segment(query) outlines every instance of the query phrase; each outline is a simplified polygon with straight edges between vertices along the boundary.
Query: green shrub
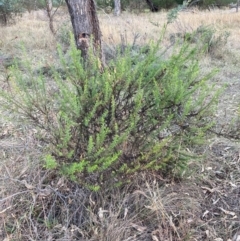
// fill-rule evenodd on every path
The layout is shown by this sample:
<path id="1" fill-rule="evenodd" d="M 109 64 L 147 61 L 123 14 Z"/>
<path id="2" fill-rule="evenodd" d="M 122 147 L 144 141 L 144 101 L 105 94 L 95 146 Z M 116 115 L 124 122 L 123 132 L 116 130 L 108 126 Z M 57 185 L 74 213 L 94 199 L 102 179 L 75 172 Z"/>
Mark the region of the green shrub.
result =
<path id="1" fill-rule="evenodd" d="M 68 23 L 70 22 L 63 22 L 60 28 L 58 29 L 57 34 L 57 39 L 60 44 L 64 46 L 69 46 L 70 44 L 70 34 L 68 33 L 73 32 L 72 26 Z"/>
<path id="2" fill-rule="evenodd" d="M 169 9 L 175 6 L 176 6 L 177 1 L 173 0 L 152 0 L 153 4 L 157 6 L 158 6 L 159 9 L 165 8 L 163 9 Z"/>
<path id="3" fill-rule="evenodd" d="M 211 55 L 213 57 L 219 58 L 223 57 L 224 53 L 224 50 L 227 43 L 228 38 L 230 35 L 230 33 L 226 31 L 220 33 L 216 33 L 215 27 L 211 26 L 207 26 L 201 25 L 192 33 L 185 33 L 183 38 L 191 43 L 195 43 L 197 47 L 200 50 L 204 50 L 206 54 L 207 53 Z"/>
<path id="4" fill-rule="evenodd" d="M 98 190 L 102 183 L 113 181 L 117 184 L 130 180 L 132 176 L 138 172 L 149 170 L 153 171 L 172 172 L 185 167 L 191 155 L 187 150 L 203 140 L 207 130 L 213 124 L 210 120 L 213 113 L 211 106 L 216 96 L 211 97 L 212 89 L 207 83 L 212 74 L 201 76 L 196 55 L 196 49 L 191 49 L 186 41 L 181 47 L 176 46 L 171 56 L 167 60 L 163 54 L 164 50 L 160 48 L 160 43 L 150 45 L 148 52 L 141 52 L 132 56 L 129 50 L 114 60 L 104 70 L 100 71 L 98 62 L 92 53 L 89 58 L 90 65 L 83 64 L 78 50 L 76 50 L 72 38 L 71 61 L 67 62 L 59 50 L 59 54 L 62 65 L 61 73 L 53 69 L 54 77 L 50 82 L 42 75 L 36 76 L 30 66 L 27 77 L 16 68 L 12 68 L 11 92 L 1 91 L 2 105 L 6 109 L 18 113 L 19 117 L 32 122 L 42 133 L 41 139 L 47 143 L 47 154 L 44 160 L 44 166 L 70 178 L 94 190 Z M 64 70 L 66 79 L 64 81 L 61 75 Z"/>
<path id="5" fill-rule="evenodd" d="M 96 0 L 96 2 L 99 8 L 100 6 L 101 8 L 104 7 L 102 8 L 109 6 L 113 6 L 114 2 L 113 4 L 113 1 L 107 0 Z"/>
<path id="6" fill-rule="evenodd" d="M 207 8 L 211 6 L 227 6 L 234 1 L 230 0 L 201 0 L 197 2 L 193 1 L 195 0 L 190 0 L 189 2 L 188 0 L 188 4 L 191 6 L 196 5 L 198 5 L 203 8 Z"/>
<path id="7" fill-rule="evenodd" d="M 149 1 L 151 5 L 147 4 L 147 1 L 143 0 L 133 0 L 135 1 L 127 0 L 121 0 L 121 6 L 122 10 L 126 10 L 127 9 L 134 12 L 139 12 L 147 8 L 149 8 L 150 5 L 157 9 L 158 10 L 165 9 L 169 9 L 177 5 L 177 4 L 181 4 L 184 2 L 181 0 L 153 0 Z M 106 0 L 96 0 L 98 7 L 103 8 L 109 7 L 114 8 L 114 1 Z"/>
<path id="8" fill-rule="evenodd" d="M 32 10 L 42 9 L 46 7 L 46 1 L 44 0 L 40 0 L 36 1 L 32 0 L 14 0 L 17 1 L 21 4 L 23 8 L 27 10 L 29 12 L 34 11 Z"/>
<path id="9" fill-rule="evenodd" d="M 31 0 L 0 0 L 0 23 L 4 24 L 5 25 L 9 24 L 10 22 L 14 22 L 14 18 L 22 13 L 27 10 L 29 12 L 33 10 L 42 9 L 46 8 L 46 1 L 44 0 L 37 0 L 39 1 Z M 56 7 L 63 5 L 63 1 L 61 0 L 53 0 L 53 6 Z"/>
<path id="10" fill-rule="evenodd" d="M 28 10 L 29 12 L 33 10 L 44 9 L 46 8 L 46 0 L 36 0 L 38 1 L 34 0 L 15 0 L 15 2 L 19 2 L 23 8 Z M 65 1 L 59 0 L 52 0 L 53 7 L 58 7 L 65 4 Z"/>
<path id="11" fill-rule="evenodd" d="M 20 3 L 20 1 L 12 0 L 0 0 L 0 23 L 6 25 L 11 21 L 13 21 L 15 16 L 20 15 L 18 14 L 22 13 L 23 9 Z"/>

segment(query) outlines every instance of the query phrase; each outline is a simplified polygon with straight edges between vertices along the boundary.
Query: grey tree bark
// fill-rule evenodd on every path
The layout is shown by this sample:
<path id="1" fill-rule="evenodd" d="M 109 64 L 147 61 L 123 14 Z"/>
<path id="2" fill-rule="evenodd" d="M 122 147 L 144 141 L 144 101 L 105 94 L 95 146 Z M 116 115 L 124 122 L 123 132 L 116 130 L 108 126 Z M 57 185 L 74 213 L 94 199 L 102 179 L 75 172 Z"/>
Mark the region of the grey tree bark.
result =
<path id="1" fill-rule="evenodd" d="M 121 0 L 114 0 L 114 14 L 115 16 L 119 16 L 121 13 Z"/>
<path id="2" fill-rule="evenodd" d="M 97 16 L 96 5 L 94 0 L 65 0 L 67 5 L 73 27 L 75 40 L 77 48 L 81 50 L 82 57 L 86 62 L 88 55 L 89 47 L 92 45 L 94 51 L 96 55 L 96 57 L 100 58 L 102 64 L 104 65 L 104 59 L 102 51 L 101 33 L 99 25 L 99 21 Z"/>

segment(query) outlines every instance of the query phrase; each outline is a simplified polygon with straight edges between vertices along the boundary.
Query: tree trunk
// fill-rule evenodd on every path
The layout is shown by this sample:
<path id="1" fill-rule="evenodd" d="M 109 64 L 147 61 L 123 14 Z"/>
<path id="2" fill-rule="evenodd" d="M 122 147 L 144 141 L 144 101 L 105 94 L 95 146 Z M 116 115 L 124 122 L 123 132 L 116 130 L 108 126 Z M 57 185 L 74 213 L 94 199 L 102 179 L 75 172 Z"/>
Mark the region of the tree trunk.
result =
<path id="1" fill-rule="evenodd" d="M 151 1 L 153 0 L 146 0 L 146 2 L 149 7 L 151 11 L 151 12 L 155 12 L 159 11 L 159 8 Z"/>
<path id="2" fill-rule="evenodd" d="M 53 21 L 54 13 L 52 13 L 53 7 L 52 0 L 45 0 L 46 4 L 46 9 L 49 20 L 49 25 L 50 29 L 53 34 L 54 36 L 55 34 L 56 33 L 53 25 Z"/>
<path id="3" fill-rule="evenodd" d="M 114 0 L 114 14 L 115 16 L 119 16 L 121 12 L 121 0 Z"/>
<path id="4" fill-rule="evenodd" d="M 91 44 L 92 43 L 93 50 L 96 55 L 101 61 L 102 65 L 104 64 L 104 60 L 102 51 L 101 40 L 101 33 L 98 19 L 96 9 L 95 0 L 65 0 L 68 7 L 68 10 L 71 17 L 71 20 L 74 32 L 75 40 L 77 48 L 81 50 L 81 54 L 84 60 L 86 61 L 88 57 L 88 51 Z"/>
<path id="5" fill-rule="evenodd" d="M 239 4 L 239 0 L 235 3 L 237 4 L 231 3 L 229 4 L 229 8 L 232 9 L 232 8 L 236 8 L 236 12 L 238 12 Z"/>
<path id="6" fill-rule="evenodd" d="M 191 7 L 198 4 L 200 1 L 201 0 L 190 0 L 192 1 L 188 1 L 188 5 L 186 6 Z"/>

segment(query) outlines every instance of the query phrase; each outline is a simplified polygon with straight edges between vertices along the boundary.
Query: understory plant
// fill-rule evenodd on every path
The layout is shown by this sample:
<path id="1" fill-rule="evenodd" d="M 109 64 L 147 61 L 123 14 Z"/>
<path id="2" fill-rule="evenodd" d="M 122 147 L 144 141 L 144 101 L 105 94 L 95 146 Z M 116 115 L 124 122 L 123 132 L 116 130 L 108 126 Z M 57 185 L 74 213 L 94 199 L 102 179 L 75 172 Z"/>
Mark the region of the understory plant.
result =
<path id="1" fill-rule="evenodd" d="M 21 5 L 20 1 L 14 0 L 0 0 L 0 23 L 4 25 L 7 25 L 12 19 L 13 21 L 15 17 L 19 15 L 23 12 L 23 9 Z"/>
<path id="2" fill-rule="evenodd" d="M 120 54 L 103 69 L 99 69 L 100 63 L 91 52 L 87 64 L 82 61 L 80 52 L 75 48 L 73 38 L 70 53 L 71 59 L 67 61 L 59 47 L 59 58 L 61 62 L 61 69 L 52 68 L 51 75 L 47 76 L 33 70 L 30 63 L 24 72 L 15 66 L 11 71 L 11 77 L 8 90 L 1 90 L 2 107 L 12 111 L 25 121 L 33 124 L 39 131 L 41 140 L 47 144 L 43 159 L 45 168 L 51 169 L 60 175 L 64 175 L 88 188 L 98 190 L 105 182 L 112 181 L 119 185 L 124 182 L 130 180 L 136 173 L 144 171 L 160 171 L 164 173 L 172 173 L 185 167 L 192 154 L 191 147 L 204 141 L 207 130 L 212 126 L 211 117 L 216 96 L 208 81 L 213 73 L 202 75 L 196 57 L 200 54 L 186 42 L 179 46 L 175 46 L 169 57 L 164 56 L 165 51 L 160 42 L 156 43 L 151 43 L 147 52 L 139 50 L 138 54 L 132 55 L 130 49 Z"/>

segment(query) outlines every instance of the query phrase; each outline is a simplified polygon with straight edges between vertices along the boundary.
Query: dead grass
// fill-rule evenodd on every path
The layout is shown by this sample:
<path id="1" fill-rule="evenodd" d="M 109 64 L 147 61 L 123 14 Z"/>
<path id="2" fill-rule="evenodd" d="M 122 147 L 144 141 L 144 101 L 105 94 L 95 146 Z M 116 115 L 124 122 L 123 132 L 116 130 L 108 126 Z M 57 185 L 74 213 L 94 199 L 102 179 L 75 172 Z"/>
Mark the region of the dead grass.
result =
<path id="1" fill-rule="evenodd" d="M 8 27 L 1 27 L 0 32 L 1 30 L 0 48 L 6 52 L 13 55 L 18 54 L 22 51 L 21 44 L 31 52 L 33 57 L 36 55 L 46 57 L 46 52 L 53 51 L 55 50 L 57 41 L 51 33 L 48 27 L 47 18 L 42 11 L 38 11 L 37 13 L 25 14 L 23 18 L 19 18 L 16 25 L 12 25 Z M 166 12 L 154 13 L 142 13 L 138 15 L 127 13 L 123 13 L 120 17 L 116 17 L 100 13 L 99 16 L 104 42 L 109 43 L 121 44 L 121 34 L 125 37 L 130 44 L 137 34 L 139 37 L 139 44 L 143 43 L 147 43 L 151 40 L 158 40 L 161 33 L 162 28 L 166 22 Z M 181 12 L 177 21 L 172 24 L 168 27 L 168 33 L 186 32 L 190 32 L 197 29 L 200 25 L 210 25 L 215 27 L 217 31 L 230 31 L 231 34 L 229 43 L 230 47 L 240 48 L 238 39 L 240 38 L 240 31 L 239 27 L 240 23 L 240 13 L 234 13 L 229 10 L 216 10 L 211 12 L 207 11 L 187 12 Z M 70 21 L 65 9 L 62 9 L 56 17 L 55 26 L 57 30 L 65 23 Z"/>
<path id="2" fill-rule="evenodd" d="M 167 13 L 165 12 L 155 14 L 151 13 L 143 13 L 137 16 L 127 13 L 125 13 L 119 17 L 114 17 L 110 15 L 100 15 L 101 31 L 102 29 L 103 37 L 104 41 L 108 42 L 108 38 L 111 37 L 114 39 L 115 43 L 121 43 L 120 34 L 127 35 L 129 42 L 133 41 L 134 34 L 139 34 L 143 42 L 151 40 L 158 40 L 159 37 L 164 24 L 166 24 L 166 19 Z M 207 11 L 187 12 L 182 12 L 180 13 L 177 21 L 172 24 L 168 27 L 168 33 L 187 32 L 191 32 L 195 30 L 200 26 L 203 25 L 207 26 L 210 25 L 214 27 L 219 31 L 223 31 L 227 30 L 231 32 L 231 40 L 234 41 L 233 45 L 238 45 L 239 47 L 238 40 L 240 37 L 240 32 L 239 28 L 240 22 L 240 13 L 233 13 L 229 10 L 216 10 L 211 12 Z"/>
<path id="3" fill-rule="evenodd" d="M 5 241 L 12 240 L 24 241 L 29 240 L 54 240 L 65 241 L 70 240 L 123 241 L 158 241 L 163 240 L 176 241 L 189 240 L 194 241 L 199 240 L 228 240 L 237 241 L 232 238 L 240 229 L 240 172 L 239 168 L 240 158 L 240 148 L 239 144 L 229 140 L 216 138 L 209 140 L 203 152 L 205 156 L 204 161 L 191 163 L 191 168 L 195 172 L 188 173 L 183 180 L 165 179 L 155 174 L 139 175 L 134 179 L 132 184 L 121 188 L 110 189 L 110 185 L 98 194 L 89 192 L 64 179 L 57 177 L 50 172 L 43 172 L 39 165 L 42 145 L 35 137 L 36 133 L 33 126 L 27 126 L 23 123 L 13 124 L 9 121 L 9 113 L 1 111 L 0 130 L 0 228 L 0 239 Z M 178 20 L 169 26 L 166 34 L 191 32 L 202 25 L 212 25 L 219 32 L 227 31 L 231 33 L 226 46 L 229 51 L 228 56 L 223 59 L 211 59 L 208 55 L 202 61 L 203 71 L 207 71 L 212 66 L 221 66 L 220 73 L 213 79 L 220 88 L 228 81 L 228 85 L 219 103 L 218 117 L 219 125 L 223 125 L 233 119 L 240 101 L 238 93 L 240 81 L 240 43 L 240 13 L 234 13 L 229 10 L 211 12 L 205 11 L 184 12 L 180 13 Z M 22 51 L 23 44 L 27 55 L 31 57 L 32 63 L 48 65 L 56 62 L 56 45 L 59 39 L 51 35 L 45 15 L 41 13 L 27 14 L 14 25 L 0 28 L 0 54 L 23 58 Z M 100 21 L 104 42 L 110 45 L 122 43 L 121 35 L 131 44 L 137 35 L 139 44 L 144 44 L 151 40 L 158 39 L 166 18 L 166 11 L 155 14 L 149 13 L 136 15 L 125 13 L 117 18 L 110 15 L 100 14 Z M 64 22 L 70 21 L 64 9 L 57 17 L 55 22 L 57 30 Z M 1 87 L 6 87 L 7 68 L 1 74 Z M 168 44 L 168 37 L 164 43 Z"/>

